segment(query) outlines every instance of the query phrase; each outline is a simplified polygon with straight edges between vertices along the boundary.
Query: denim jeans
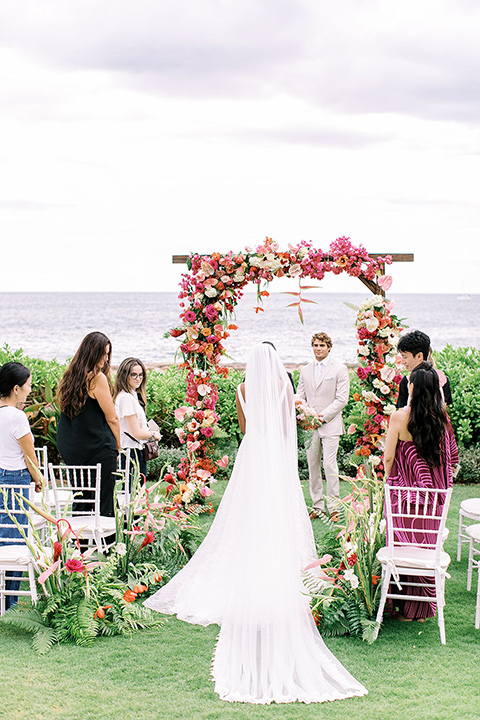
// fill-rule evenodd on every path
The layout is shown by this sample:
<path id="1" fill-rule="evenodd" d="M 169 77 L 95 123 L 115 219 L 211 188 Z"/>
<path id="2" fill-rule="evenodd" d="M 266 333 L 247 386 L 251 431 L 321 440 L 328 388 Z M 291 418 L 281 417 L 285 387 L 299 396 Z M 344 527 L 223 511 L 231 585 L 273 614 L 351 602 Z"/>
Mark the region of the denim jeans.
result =
<path id="1" fill-rule="evenodd" d="M 0 468 L 0 486 L 24 485 L 25 489 L 22 494 L 28 498 L 29 488 L 31 481 L 31 476 L 27 469 L 19 470 L 5 470 Z M 7 527 L 0 527 L 0 546 L 11 544 L 3 540 L 3 538 L 11 538 L 18 539 L 18 544 L 23 544 L 24 541 L 18 529 L 5 511 L 4 500 L 4 496 L 0 494 L 0 525 L 7 524 Z M 6 580 L 6 590 L 18 590 L 20 586 L 20 580 Z M 6 596 L 5 600 L 7 609 L 12 605 L 16 604 L 18 600 L 18 596 Z M 28 522 L 25 514 L 16 514 L 15 516 L 20 525 L 24 525 Z M 23 573 L 11 571 L 7 573 L 6 578 L 22 577 Z M 7 506 L 11 510 L 11 500 L 9 495 Z"/>

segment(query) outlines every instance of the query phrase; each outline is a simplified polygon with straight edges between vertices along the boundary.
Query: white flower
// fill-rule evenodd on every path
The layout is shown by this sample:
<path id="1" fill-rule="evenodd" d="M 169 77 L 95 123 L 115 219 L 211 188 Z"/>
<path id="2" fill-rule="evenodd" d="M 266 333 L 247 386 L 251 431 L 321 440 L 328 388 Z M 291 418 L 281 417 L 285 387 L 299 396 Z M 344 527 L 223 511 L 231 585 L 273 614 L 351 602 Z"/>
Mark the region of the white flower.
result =
<path id="1" fill-rule="evenodd" d="M 380 391 L 385 395 L 389 394 L 390 393 L 390 389 L 387 385 L 383 385 L 380 387 Z"/>
<path id="2" fill-rule="evenodd" d="M 386 521 L 383 517 L 379 525 L 379 532 L 382 533 L 385 531 L 386 525 Z"/>
<path id="3" fill-rule="evenodd" d="M 261 258 L 255 255 L 254 255 L 249 258 L 250 267 L 251 266 L 258 267 L 262 267 L 261 266 L 263 262 Z"/>
<path id="4" fill-rule="evenodd" d="M 114 551 L 120 556 L 125 556 L 127 552 L 127 548 L 125 543 L 117 543 L 114 548 Z"/>
<path id="5" fill-rule="evenodd" d="M 210 298 L 212 298 L 218 295 L 216 288 L 210 287 L 205 290 L 205 295 Z"/>
<path id="6" fill-rule="evenodd" d="M 375 378 L 372 384 L 378 389 L 380 389 L 384 383 L 379 378 Z"/>
<path id="7" fill-rule="evenodd" d="M 377 319 L 374 317 L 372 318 L 368 318 L 365 323 L 365 327 L 369 332 L 373 332 L 377 330 L 379 324 Z"/>
<path id="8" fill-rule="evenodd" d="M 376 456 L 370 456 L 370 460 L 371 464 L 375 467 L 376 466 L 380 463 L 380 457 Z"/>
<path id="9" fill-rule="evenodd" d="M 245 278 L 245 277 L 244 273 L 239 270 L 237 270 L 234 274 L 233 276 L 233 280 L 238 283 L 243 282 Z"/>
<path id="10" fill-rule="evenodd" d="M 384 407 L 383 412 L 386 415 L 390 415 L 396 410 L 396 406 L 393 404 L 389 404 Z"/>
<path id="11" fill-rule="evenodd" d="M 359 583 L 359 578 L 354 572 L 353 568 L 348 568 L 344 573 L 344 579 L 349 581 L 351 585 L 352 589 L 356 589 L 358 587 Z"/>
<path id="12" fill-rule="evenodd" d="M 366 356 L 368 356 L 370 351 L 369 351 L 368 347 L 364 346 L 360 346 L 357 351 L 359 355 Z"/>

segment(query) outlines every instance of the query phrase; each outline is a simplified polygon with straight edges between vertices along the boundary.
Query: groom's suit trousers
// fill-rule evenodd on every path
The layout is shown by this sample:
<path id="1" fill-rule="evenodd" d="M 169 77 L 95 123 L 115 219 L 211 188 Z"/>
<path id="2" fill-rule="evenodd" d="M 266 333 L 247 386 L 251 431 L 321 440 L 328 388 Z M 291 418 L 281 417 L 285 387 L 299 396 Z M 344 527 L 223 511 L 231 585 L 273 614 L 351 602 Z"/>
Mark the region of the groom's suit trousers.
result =
<path id="1" fill-rule="evenodd" d="M 306 447 L 307 459 L 309 470 L 309 485 L 313 509 L 318 512 L 325 511 L 325 501 L 323 495 L 323 485 L 321 465 L 322 465 L 322 458 L 326 482 L 326 506 L 331 513 L 334 510 L 339 496 L 339 474 L 337 460 L 337 453 L 339 445 L 339 436 L 327 437 L 320 437 L 318 430 L 312 433 L 312 443 Z"/>

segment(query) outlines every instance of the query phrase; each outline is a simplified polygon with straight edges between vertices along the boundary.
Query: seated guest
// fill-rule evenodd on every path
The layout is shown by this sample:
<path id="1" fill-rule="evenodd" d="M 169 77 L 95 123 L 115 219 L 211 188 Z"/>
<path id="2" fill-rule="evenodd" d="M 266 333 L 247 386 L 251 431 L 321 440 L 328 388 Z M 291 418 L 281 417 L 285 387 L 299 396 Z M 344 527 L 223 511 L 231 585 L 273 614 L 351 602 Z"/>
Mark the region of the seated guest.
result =
<path id="1" fill-rule="evenodd" d="M 26 490 L 21 492 L 27 497 L 30 484 L 34 480 L 37 491 L 42 489 L 41 475 L 38 466 L 34 446 L 34 440 L 24 408 L 31 389 L 31 371 L 19 362 L 11 361 L 0 367 L 0 485 L 23 485 Z M 6 539 L 18 538 L 22 542 L 20 531 L 16 527 L 5 509 L 3 495 L 0 495 L 0 546 L 10 544 Z M 11 591 L 19 590 L 20 580 L 7 579 L 5 589 Z M 17 596 L 7 595 L 5 599 L 6 609 L 17 602 Z M 22 572 L 10 572 L 9 577 L 21 577 Z M 26 515 L 17 516 L 18 522 L 26 523 Z M 8 503 L 7 508 L 12 509 Z"/>
<path id="2" fill-rule="evenodd" d="M 414 330 L 400 336 L 398 344 L 398 350 L 402 358 L 404 366 L 409 373 L 422 362 L 431 361 L 431 349 L 429 336 L 418 330 Z M 452 405 L 452 397 L 449 382 L 447 376 L 442 371 L 438 371 L 440 386 L 444 400 L 447 405 Z M 408 405 L 408 376 L 404 376 L 399 385 L 399 393 L 396 406 L 399 409 Z"/>
<path id="3" fill-rule="evenodd" d="M 135 469 L 136 464 L 141 472 L 146 478 L 147 467 L 143 452 L 144 442 L 148 440 L 161 440 L 160 432 L 153 432 L 148 428 L 145 410 L 146 406 L 146 370 L 144 364 L 137 358 L 131 357 L 122 361 L 116 374 L 114 394 L 115 407 L 120 423 L 120 440 L 122 449 L 130 449 L 131 463 L 131 476 Z M 120 459 L 123 467 L 125 461 L 124 457 Z"/>

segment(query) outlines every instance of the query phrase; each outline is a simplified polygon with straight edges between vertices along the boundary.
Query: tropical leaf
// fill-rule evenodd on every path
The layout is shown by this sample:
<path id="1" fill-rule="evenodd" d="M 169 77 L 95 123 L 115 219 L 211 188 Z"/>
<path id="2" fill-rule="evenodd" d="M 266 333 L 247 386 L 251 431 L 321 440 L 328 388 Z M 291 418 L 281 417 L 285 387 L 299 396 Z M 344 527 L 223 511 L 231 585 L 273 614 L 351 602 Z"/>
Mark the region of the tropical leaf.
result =
<path id="1" fill-rule="evenodd" d="M 40 654 L 46 654 L 57 640 L 57 636 L 55 630 L 50 627 L 46 627 L 37 631 L 34 636 L 32 642 L 33 649 Z"/>

